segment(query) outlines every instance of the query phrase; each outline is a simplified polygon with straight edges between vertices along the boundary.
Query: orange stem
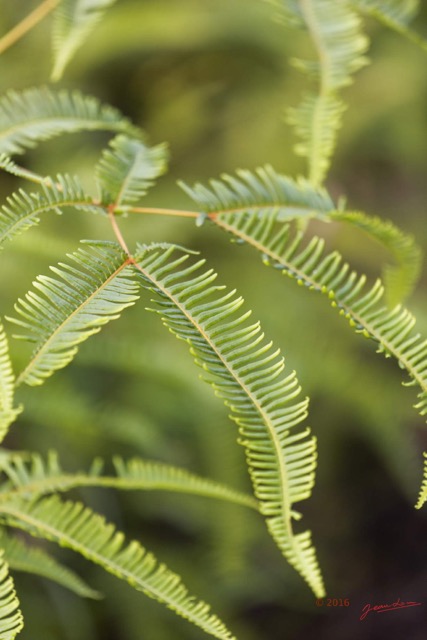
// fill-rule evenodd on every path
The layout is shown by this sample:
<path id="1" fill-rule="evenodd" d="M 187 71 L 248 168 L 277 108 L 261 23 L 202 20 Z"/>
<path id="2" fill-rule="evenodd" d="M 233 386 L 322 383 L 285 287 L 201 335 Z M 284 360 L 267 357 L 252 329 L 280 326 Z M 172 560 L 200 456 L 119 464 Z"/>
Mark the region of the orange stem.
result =
<path id="1" fill-rule="evenodd" d="M 196 218 L 200 215 L 199 212 L 178 210 L 172 209 L 144 207 L 131 207 L 122 210 L 131 213 L 151 214 L 162 215 L 168 215 L 175 216 Z"/>
<path id="2" fill-rule="evenodd" d="M 115 216 L 113 206 L 108 208 L 108 213 L 113 230 L 120 245 L 127 255 L 131 258 L 130 252 L 125 241 L 118 225 Z"/>

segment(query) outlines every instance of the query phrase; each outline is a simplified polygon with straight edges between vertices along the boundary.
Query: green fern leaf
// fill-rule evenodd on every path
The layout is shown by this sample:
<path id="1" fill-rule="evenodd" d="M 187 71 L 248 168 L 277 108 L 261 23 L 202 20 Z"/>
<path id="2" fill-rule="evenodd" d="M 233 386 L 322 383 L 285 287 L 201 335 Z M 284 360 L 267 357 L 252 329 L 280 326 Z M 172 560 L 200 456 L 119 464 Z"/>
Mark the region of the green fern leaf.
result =
<path id="1" fill-rule="evenodd" d="M 163 144 L 155 147 L 149 147 L 140 140 L 133 139 L 123 135 L 119 135 L 110 142 L 111 149 L 105 150 L 102 158 L 95 171 L 96 178 L 100 192 L 100 201 L 107 204 L 113 204 L 120 209 L 120 205 L 137 201 L 144 195 L 156 179 L 166 171 L 166 148 Z"/>
<path id="2" fill-rule="evenodd" d="M 12 571 L 19 571 L 33 574 L 53 581 L 70 590 L 81 597 L 99 599 L 101 595 L 89 587 L 79 576 L 56 560 L 44 550 L 33 545 L 29 545 L 20 538 L 8 535 L 4 529 L 0 528 L 0 546 L 4 551 L 4 557 Z"/>
<path id="3" fill-rule="evenodd" d="M 1 640 L 13 640 L 20 632 L 24 627 L 22 614 L 19 608 L 19 602 L 15 590 L 13 581 L 9 573 L 7 564 L 4 559 L 2 551 L 0 554 L 0 636 Z"/>
<path id="4" fill-rule="evenodd" d="M 128 133 L 137 137 L 141 134 L 119 111 L 109 106 L 102 105 L 96 98 L 84 95 L 77 91 L 70 92 L 65 90 L 55 91 L 47 87 L 30 89 L 20 92 L 10 91 L 0 99 L 0 152 L 7 155 L 20 154 L 26 150 L 35 147 L 39 141 L 46 140 L 62 134 L 87 130 L 102 130 Z"/>
<path id="5" fill-rule="evenodd" d="M 304 245 L 304 233 L 292 234 L 290 226 L 280 224 L 276 228 L 274 214 L 260 218 L 253 214 L 245 216 L 233 214 L 228 214 L 215 217 L 215 224 L 230 233 L 236 238 L 249 244 L 260 252 L 265 263 L 274 267 L 296 280 L 300 284 L 327 295 L 340 314 L 345 316 L 358 333 L 374 340 L 377 344 L 377 351 L 386 355 L 395 357 L 401 368 L 406 370 L 414 384 L 420 386 L 419 401 L 416 407 L 422 416 L 427 414 L 427 340 L 413 330 L 415 319 L 409 311 L 399 305 L 390 310 L 384 302 L 384 287 L 379 279 L 370 289 L 366 288 L 366 277 L 351 270 L 337 251 L 325 253 L 323 240 L 315 237 Z"/>
<path id="6" fill-rule="evenodd" d="M 18 165 L 6 154 L 0 152 L 0 168 L 9 173 L 18 177 L 34 182 L 38 184 L 46 184 L 48 179 Z"/>
<path id="7" fill-rule="evenodd" d="M 411 293 L 419 277 L 421 266 L 421 253 L 412 236 L 406 234 L 389 221 L 384 221 L 377 217 L 355 212 L 337 210 L 335 205 L 325 188 L 315 188 L 308 182 L 302 179 L 297 182 L 275 172 L 271 165 L 253 172 L 240 170 L 236 176 L 222 175 L 222 181 L 212 180 L 208 188 L 200 183 L 190 187 L 181 182 L 180 185 L 193 200 L 203 213 L 201 215 L 213 220 L 221 214 L 231 213 L 238 214 L 249 214 L 257 212 L 258 216 L 273 215 L 269 219 L 273 226 L 276 221 L 296 220 L 299 228 L 303 229 L 307 222 L 312 218 L 324 221 L 339 221 L 363 230 L 372 238 L 382 244 L 393 255 L 396 265 L 387 265 L 384 270 L 384 278 L 388 305 L 393 306 Z"/>
<path id="8" fill-rule="evenodd" d="M 404 233 L 392 223 L 375 216 L 368 216 L 362 212 L 342 211 L 331 211 L 330 216 L 331 220 L 348 223 L 363 230 L 371 237 L 379 242 L 390 251 L 396 263 L 386 265 L 383 274 L 387 303 L 390 308 L 401 302 L 412 293 L 420 275 L 422 263 L 422 253 L 420 248 L 415 242 L 413 236 Z"/>
<path id="9" fill-rule="evenodd" d="M 51 81 L 56 81 L 60 80 L 66 67 L 75 53 L 81 46 L 101 19 L 107 8 L 114 4 L 115 0 L 61 0 L 59 5 L 54 14 L 53 34 L 53 42 L 54 64 L 51 76 Z"/>
<path id="10" fill-rule="evenodd" d="M 28 364 L 17 379 L 17 384 L 24 382 L 30 385 L 39 385 L 57 370 L 66 366 L 78 351 L 78 345 L 92 335 L 100 331 L 102 326 L 119 317 L 122 310 L 131 305 L 138 299 L 136 282 L 132 279 L 132 272 L 129 268 L 129 258 L 116 243 L 93 243 L 89 251 L 81 249 L 69 256 L 73 262 L 72 266 L 62 263 L 50 269 L 60 278 L 39 276 L 33 284 L 40 294 L 31 291 L 14 306 L 20 318 L 8 318 L 13 322 L 23 328 L 26 333 L 18 337 L 35 343 L 35 349 Z"/>
<path id="11" fill-rule="evenodd" d="M 0 508 L 0 518 L 8 525 L 20 528 L 36 536 L 52 541 L 77 552 L 119 578 L 126 581 L 134 588 L 159 601 L 209 634 L 221 640 L 230 640 L 234 638 L 218 617 L 211 613 L 208 605 L 189 595 L 179 576 L 171 571 L 163 564 L 159 564 L 153 554 L 147 552 L 136 540 L 125 546 L 125 536 L 119 532 L 100 515 L 95 513 L 81 504 L 69 501 L 63 503 L 56 495 L 37 502 L 25 500 L 15 500 L 9 504 L 2 504 Z"/>
<path id="12" fill-rule="evenodd" d="M 30 498 L 37 498 L 50 493 L 68 491 L 74 487 L 89 486 L 108 487 L 125 490 L 158 490 L 169 491 L 224 500 L 258 510 L 258 504 L 251 496 L 222 484 L 191 473 L 183 469 L 160 463 L 150 462 L 136 458 L 126 462 L 117 456 L 114 461 L 117 476 L 101 476 L 102 464 L 97 458 L 88 472 L 67 473 L 60 466 L 56 452 L 50 451 L 45 461 L 38 453 L 30 456 L 13 454 L 0 461 L 0 470 L 7 476 L 8 481 L 2 483 L 0 490 L 0 501 L 9 501 L 15 496 Z"/>
<path id="13" fill-rule="evenodd" d="M 302 141 L 295 145 L 294 149 L 296 154 L 307 158 L 310 169 L 310 179 L 314 185 L 321 184 L 329 168 L 331 158 L 335 149 L 337 133 L 341 126 L 342 116 L 346 106 L 343 101 L 333 95 L 322 95 L 308 94 L 297 108 L 288 108 L 287 122 L 295 127 L 295 131 Z"/>
<path id="14" fill-rule="evenodd" d="M 14 407 L 14 385 L 15 379 L 13 373 L 9 355 L 8 341 L 2 325 L 0 322 L 0 442 L 2 442 L 7 433 L 10 426 L 22 410 L 22 407 Z"/>
<path id="15" fill-rule="evenodd" d="M 419 10 L 419 0 L 351 0 L 354 9 L 358 10 L 367 15 L 372 16 L 387 27 L 402 35 L 425 51 L 427 51 L 427 41 L 409 27 L 410 22 L 414 19 Z"/>
<path id="16" fill-rule="evenodd" d="M 297 181 L 277 173 L 270 165 L 263 168 L 258 168 L 255 173 L 244 170 L 237 171 L 237 177 L 226 175 L 221 176 L 223 181 L 214 180 L 210 181 L 210 189 L 199 183 L 191 187 L 179 181 L 181 188 L 193 199 L 204 214 L 213 214 L 212 218 L 217 214 L 230 212 L 239 213 L 256 213 L 260 216 L 270 212 L 275 212 L 279 220 L 283 221 L 299 217 L 304 221 L 315 217 L 326 221 L 328 212 L 335 209 L 335 205 L 326 190 L 319 188 L 315 188 L 307 181 L 302 178 Z"/>
<path id="17" fill-rule="evenodd" d="M 419 10 L 419 0 L 351 0 L 351 4 L 357 9 L 375 16 L 387 23 L 397 25 L 404 27 L 408 25 L 416 16 Z"/>
<path id="18" fill-rule="evenodd" d="M 228 501 L 258 510 L 258 503 L 253 497 L 242 492 L 233 489 L 224 484 L 200 477 L 183 469 L 167 465 L 143 460 L 136 458 L 125 462 L 120 457 L 114 457 L 114 464 L 118 478 L 111 479 L 111 486 L 126 489 L 165 490 L 219 499 Z"/>
<path id="19" fill-rule="evenodd" d="M 178 337 L 188 342 L 197 364 L 205 370 L 208 382 L 231 409 L 231 417 L 239 425 L 240 442 L 245 448 L 256 497 L 271 533 L 286 558 L 304 578 L 319 598 L 324 589 L 314 550 L 310 542 L 310 532 L 295 534 L 292 529 L 292 517 L 300 517 L 293 509 L 294 503 L 309 498 L 314 481 L 314 472 L 316 464 L 316 443 L 308 428 L 295 433 L 295 428 L 306 418 L 308 399 L 292 402 L 300 394 L 300 387 L 294 373 L 283 378 L 284 362 L 266 341 L 258 323 L 247 326 L 245 322 L 249 313 L 241 315 L 239 311 L 243 301 L 231 292 L 218 296 L 219 287 L 212 284 L 216 277 L 212 270 L 200 274 L 202 261 L 185 268 L 179 268 L 188 257 L 171 258 L 174 248 L 142 247 L 139 265 L 142 285 L 159 296 L 160 313 L 166 326 Z"/>
<path id="20" fill-rule="evenodd" d="M 0 248 L 3 243 L 12 239 L 17 235 L 34 226 L 40 222 L 40 214 L 50 211 L 61 214 L 61 207 L 72 207 L 79 210 L 84 210 L 96 213 L 101 212 L 105 213 L 105 209 L 99 205 L 94 204 L 90 195 L 86 194 L 77 177 L 57 175 L 55 179 L 45 178 L 39 193 L 30 193 L 22 189 L 7 198 L 7 204 L 0 207 Z"/>
<path id="21" fill-rule="evenodd" d="M 334 0 L 302 0 L 298 2 L 277 2 L 277 6 L 283 4 L 285 21 L 290 21 L 290 26 L 302 28 L 309 34 L 317 55 L 317 61 L 293 60 L 294 65 L 304 72 L 316 77 L 319 83 L 318 93 L 309 95 L 303 99 L 299 107 L 289 110 L 288 121 L 295 126 L 297 135 L 303 139 L 296 147 L 296 152 L 308 159 L 310 181 L 316 185 L 321 184 L 325 178 L 336 143 L 336 135 L 341 123 L 342 112 L 346 107 L 338 95 L 341 89 L 352 82 L 352 75 L 368 62 L 364 56 L 369 41 L 361 32 L 359 18 L 346 1 L 338 3 Z"/>
<path id="22" fill-rule="evenodd" d="M 424 476 L 417 503 L 414 508 L 420 509 L 424 504 L 427 500 L 427 454 L 425 451 L 424 454 Z"/>

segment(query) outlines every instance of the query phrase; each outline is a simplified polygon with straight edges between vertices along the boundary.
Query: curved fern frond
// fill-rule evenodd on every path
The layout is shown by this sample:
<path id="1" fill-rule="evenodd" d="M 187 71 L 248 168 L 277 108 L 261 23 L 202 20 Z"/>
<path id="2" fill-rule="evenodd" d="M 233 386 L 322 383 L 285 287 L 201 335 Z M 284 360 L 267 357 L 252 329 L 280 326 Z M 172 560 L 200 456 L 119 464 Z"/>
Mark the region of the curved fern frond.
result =
<path id="1" fill-rule="evenodd" d="M 91 243 L 90 250 L 80 249 L 69 256 L 73 263 L 69 265 L 62 263 L 50 269 L 59 277 L 39 276 L 33 284 L 40 294 L 32 291 L 26 294 L 25 299 L 19 299 L 15 307 L 19 318 L 7 318 L 22 328 L 26 332 L 18 338 L 35 343 L 35 348 L 29 362 L 16 380 L 18 385 L 24 382 L 30 385 L 40 385 L 57 370 L 66 366 L 73 358 L 78 350 L 78 345 L 92 335 L 100 331 L 102 326 L 119 317 L 123 309 L 132 305 L 138 299 L 137 284 L 129 267 L 129 259 L 117 243 Z"/>
<path id="2" fill-rule="evenodd" d="M 149 147 L 141 141 L 120 134 L 110 142 L 110 149 L 105 150 L 101 160 L 95 170 L 95 174 L 99 189 L 101 202 L 108 204 L 114 204 L 116 208 L 120 209 L 120 205 L 137 201 L 144 195 L 157 178 L 165 172 L 166 168 L 167 155 L 165 145 L 160 145 L 153 147 Z"/>
<path id="3" fill-rule="evenodd" d="M 297 181 L 277 173 L 270 165 L 252 172 L 244 170 L 238 171 L 236 176 L 225 175 L 221 176 L 222 180 L 211 180 L 208 187 L 198 183 L 191 187 L 182 182 L 178 183 L 202 211 L 200 221 L 203 217 L 212 219 L 221 214 L 251 214 L 257 212 L 259 216 L 274 214 L 274 218 L 269 218 L 273 226 L 277 221 L 296 220 L 299 228 L 303 229 L 306 223 L 313 218 L 326 222 L 330 220 L 345 223 L 362 230 L 385 247 L 391 253 L 397 265 L 386 265 L 383 273 L 388 303 L 392 306 L 411 293 L 417 281 L 421 267 L 421 253 L 412 236 L 406 234 L 392 223 L 363 213 L 338 210 L 332 199 L 324 188 L 315 188 L 308 182 L 301 178 Z"/>
<path id="4" fill-rule="evenodd" d="M 164 490 L 185 493 L 224 500 L 259 510 L 259 506 L 256 500 L 250 495 L 233 489 L 224 484 L 204 478 L 183 469 L 160 463 L 150 462 L 137 458 L 127 461 L 115 456 L 114 464 L 118 478 L 106 479 L 107 483 L 111 481 L 111 486 L 125 489 Z"/>
<path id="5" fill-rule="evenodd" d="M 390 310 L 384 302 L 384 287 L 379 279 L 369 290 L 366 285 L 366 277 L 353 271 L 336 250 L 330 253 L 325 252 L 323 239 L 316 237 L 312 238 L 307 245 L 303 243 L 304 233 L 293 234 L 289 225 L 275 225 L 274 213 L 260 218 L 253 214 L 244 216 L 233 214 L 217 216 L 213 219 L 216 225 L 232 234 L 234 238 L 251 245 L 260 253 L 266 265 L 273 266 L 294 279 L 300 284 L 327 295 L 335 308 L 350 321 L 356 332 L 374 340 L 378 344 L 377 351 L 386 355 L 395 357 L 400 367 L 406 370 L 414 384 L 420 386 L 419 401 L 416 407 L 422 416 L 427 414 L 427 340 L 422 337 L 420 333 L 413 333 L 415 319 L 409 311 L 399 305 Z"/>
<path id="6" fill-rule="evenodd" d="M 153 554 L 147 552 L 136 540 L 125 546 L 124 534 L 117 531 L 113 525 L 106 522 L 104 517 L 78 503 L 69 501 L 63 502 L 56 496 L 51 496 L 40 501 L 16 500 L 10 503 L 2 503 L 0 509 L 0 519 L 8 525 L 20 528 L 35 536 L 50 540 L 75 551 L 119 578 L 126 581 L 134 588 L 159 601 L 209 634 L 221 640 L 232 640 L 233 636 L 217 616 L 211 613 L 208 605 L 189 595 L 179 576 L 168 569 L 166 565 L 158 563 Z"/>
<path id="7" fill-rule="evenodd" d="M 388 307 L 393 307 L 411 294 L 418 280 L 421 271 L 422 261 L 422 253 L 420 248 L 415 242 L 413 236 L 404 233 L 391 222 L 375 216 L 369 216 L 361 212 L 345 211 L 332 211 L 329 216 L 331 220 L 348 223 L 363 230 L 370 236 L 382 244 L 392 255 L 395 260 L 396 265 L 388 264 L 384 267 L 383 276 Z"/>
<path id="8" fill-rule="evenodd" d="M 420 509 L 424 504 L 427 500 L 427 453 L 424 451 L 424 461 L 423 480 L 419 495 L 418 500 L 414 508 Z"/>
<path id="9" fill-rule="evenodd" d="M 0 99 L 0 152 L 8 155 L 21 154 L 27 149 L 35 147 L 38 142 L 49 139 L 62 134 L 87 130 L 102 130 L 127 133 L 138 137 L 141 132 L 115 108 L 101 104 L 96 98 L 84 95 L 77 91 L 70 92 L 65 90 L 55 91 L 47 87 L 30 89 L 20 92 L 10 91 Z"/>
<path id="10" fill-rule="evenodd" d="M 22 410 L 22 407 L 14 407 L 14 384 L 15 380 L 9 355 L 8 341 L 2 324 L 0 322 L 0 442 L 2 442 L 7 433 L 10 426 Z"/>
<path id="11" fill-rule="evenodd" d="M 367 15 L 371 16 L 389 28 L 395 31 L 417 45 L 425 51 L 427 51 L 427 41 L 416 32 L 409 27 L 410 22 L 415 18 L 419 10 L 419 0 L 351 0 L 352 6 L 356 9 Z"/>
<path id="12" fill-rule="evenodd" d="M 62 0 L 54 13 L 53 34 L 53 42 L 54 64 L 51 76 L 51 81 L 56 81 L 60 80 L 66 67 L 75 53 L 81 46 L 101 19 L 107 8 L 114 4 L 115 0 Z"/>
<path id="13" fill-rule="evenodd" d="M 2 550 L 0 553 L 0 636 L 1 640 L 13 640 L 20 632 L 24 626 L 22 614 L 19 607 L 19 601 L 16 594 L 12 577 L 9 575 L 8 566 L 4 559 Z"/>
<path id="14" fill-rule="evenodd" d="M 44 550 L 33 545 L 29 545 L 22 539 L 15 536 L 8 535 L 4 529 L 0 527 L 0 546 L 4 551 L 4 556 L 11 570 L 29 573 L 48 579 L 57 583 L 73 592 L 81 597 L 98 599 L 102 597 L 100 593 L 92 589 L 74 572 L 57 561 Z"/>
<path id="15" fill-rule="evenodd" d="M 168 491 L 223 500 L 259 510 L 257 501 L 251 496 L 220 483 L 197 475 L 180 468 L 160 463 L 147 461 L 137 458 L 127 461 L 118 457 L 114 458 L 114 466 L 118 477 L 101 475 L 102 463 L 97 458 L 88 472 L 80 472 L 71 473 L 64 471 L 59 464 L 57 453 L 50 450 L 46 460 L 38 454 L 31 454 L 30 459 L 26 456 L 13 455 L 0 460 L 0 470 L 8 477 L 8 482 L 3 482 L 0 488 L 0 501 L 8 501 L 14 496 L 37 498 L 50 493 L 66 491 L 76 487 L 86 486 L 108 487 L 125 490 L 153 490 Z"/>
<path id="16" fill-rule="evenodd" d="M 55 179 L 45 178 L 39 193 L 30 193 L 22 189 L 7 198 L 7 204 L 0 207 L 0 247 L 5 241 L 9 241 L 19 234 L 40 222 L 40 214 L 50 211 L 61 213 L 61 207 L 71 207 L 92 212 L 105 212 L 105 208 L 94 203 L 90 195 L 86 194 L 78 178 L 65 175 L 58 175 Z"/>
<path id="17" fill-rule="evenodd" d="M 271 166 L 267 165 L 252 172 L 245 170 L 237 171 L 237 177 L 225 174 L 221 176 L 222 180 L 211 180 L 208 187 L 198 183 L 191 187 L 180 181 L 179 186 L 195 201 L 202 212 L 200 222 L 210 214 L 215 215 L 222 213 L 256 213 L 260 216 L 270 212 L 275 212 L 279 221 L 284 221 L 298 217 L 303 220 L 315 217 L 326 221 L 328 213 L 336 208 L 334 203 L 325 189 L 321 188 L 315 188 L 307 181 L 301 178 L 297 181 L 277 173 Z"/>
<path id="18" fill-rule="evenodd" d="M 242 298 L 234 298 L 234 291 L 218 294 L 224 288 L 212 284 L 217 276 L 212 270 L 201 272 L 202 261 L 183 267 L 188 255 L 173 258 L 174 246 L 167 249 L 142 247 L 138 264 L 142 286 L 159 297 L 157 313 L 161 314 L 164 324 L 179 338 L 187 341 L 196 362 L 206 373 L 206 380 L 231 409 L 231 417 L 239 425 L 240 443 L 244 446 L 255 493 L 271 534 L 285 557 L 303 577 L 318 596 L 324 593 L 323 582 L 312 545 L 310 532 L 294 533 L 291 519 L 300 517 L 293 509 L 294 504 L 309 497 L 313 486 L 316 463 L 316 442 L 309 429 L 295 430 L 307 415 L 308 399 L 294 401 L 300 393 L 300 387 L 294 372 L 283 378 L 284 361 L 265 339 L 258 323 L 249 325 L 245 322 L 251 312 L 241 313 Z"/>
<path id="19" fill-rule="evenodd" d="M 360 19 L 347 2 L 338 3 L 334 0 L 301 0 L 297 2 L 275 2 L 279 6 L 283 4 L 285 11 L 283 15 L 285 22 L 290 19 L 291 26 L 296 26 L 307 31 L 317 55 L 317 61 L 293 60 L 295 66 L 304 72 L 318 79 L 319 87 L 317 94 L 310 94 L 303 99 L 299 107 L 290 110 L 288 120 L 295 127 L 297 135 L 303 140 L 295 148 L 296 153 L 308 159 L 310 181 L 316 185 L 321 184 L 325 178 L 336 143 L 336 135 L 341 123 L 341 117 L 345 106 L 338 94 L 341 89 L 352 82 L 351 75 L 367 63 L 364 56 L 369 42 L 360 30 Z"/>

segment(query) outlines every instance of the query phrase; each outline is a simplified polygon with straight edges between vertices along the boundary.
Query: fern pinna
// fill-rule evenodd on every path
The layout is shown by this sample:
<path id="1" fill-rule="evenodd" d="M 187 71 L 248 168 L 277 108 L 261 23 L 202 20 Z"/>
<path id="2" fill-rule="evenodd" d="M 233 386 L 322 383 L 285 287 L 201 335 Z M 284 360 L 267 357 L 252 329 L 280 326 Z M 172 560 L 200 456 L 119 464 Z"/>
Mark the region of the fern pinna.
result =
<path id="1" fill-rule="evenodd" d="M 115 241 L 89 241 L 51 269 L 52 275 L 38 275 L 31 290 L 15 302 L 15 316 L 6 318 L 18 332 L 17 338 L 33 343 L 33 351 L 16 377 L 9 349 L 9 334 L 0 324 L 0 441 L 24 409 L 16 400 L 20 385 L 40 386 L 74 359 L 80 345 L 148 293 L 152 298 L 152 309 L 175 336 L 186 343 L 205 380 L 224 402 L 238 428 L 238 442 L 244 449 L 254 496 L 211 479 L 165 464 L 146 460 L 114 458 L 115 474 L 103 474 L 103 462 L 96 458 L 89 471 L 65 472 L 53 451 L 45 458 L 36 453 L 0 451 L 0 524 L 0 640 L 16 638 L 24 624 L 10 571 L 24 571 L 50 578 L 84 597 L 98 598 L 100 594 L 42 548 L 10 533 L 11 527 L 74 550 L 193 623 L 209 635 L 226 640 L 235 637 L 204 601 L 190 595 L 181 578 L 135 540 L 130 542 L 105 518 L 80 502 L 61 498 L 59 494 L 80 487 L 168 491 L 224 501 L 259 512 L 283 555 L 320 599 L 326 592 L 309 530 L 300 532 L 298 503 L 311 497 L 317 461 L 316 439 L 305 425 L 309 400 L 303 396 L 295 371 L 285 374 L 284 359 L 265 337 L 258 322 L 250 322 L 241 297 L 216 284 L 216 274 L 188 250 L 169 243 L 139 244 L 131 251 L 119 227 L 120 216 L 147 213 L 171 214 L 194 218 L 203 233 L 210 223 L 257 250 L 264 262 L 312 290 L 322 293 L 357 332 L 374 341 L 379 352 L 395 358 L 417 388 L 419 414 L 427 415 L 427 342 L 415 328 L 415 317 L 400 304 L 415 288 L 421 269 L 421 252 L 412 239 L 391 223 L 336 204 L 323 185 L 332 160 L 345 107 L 343 91 L 353 80 L 353 74 L 368 63 L 364 17 L 371 16 L 425 48 L 425 42 L 409 26 L 419 7 L 418 1 L 351 0 L 338 4 L 329 0 L 272 0 L 286 26 L 307 32 L 318 60 L 295 59 L 295 66 L 315 79 L 318 87 L 287 114 L 300 139 L 295 151 L 307 159 L 308 177 L 295 180 L 268 167 L 224 176 L 206 186 L 180 184 L 197 205 L 192 211 L 140 206 L 140 201 L 167 168 L 167 153 L 165 145 L 149 146 L 143 133 L 115 109 L 81 93 L 47 87 L 8 92 L 0 101 L 0 169 L 37 186 L 12 193 L 0 210 L 0 245 L 7 249 L 8 243 L 40 222 L 43 214 L 61 214 L 69 208 L 102 215 L 115 234 Z M 20 165 L 14 157 L 55 136 L 80 131 L 106 131 L 114 135 L 93 170 L 96 197 L 87 191 L 79 177 L 63 174 L 43 176 Z M 53 11 L 53 81 L 60 79 L 70 60 L 115 0 L 52 0 L 14 33 L 25 33 L 29 25 Z M 339 223 L 361 229 L 391 253 L 392 263 L 384 267 L 383 278 L 368 286 L 366 277 L 355 272 L 337 250 L 328 251 L 322 238 L 311 234 L 310 222 Z M 427 500 L 427 466 L 417 508 Z M 0 42 L 0 52 L 18 37 L 14 35 Z"/>

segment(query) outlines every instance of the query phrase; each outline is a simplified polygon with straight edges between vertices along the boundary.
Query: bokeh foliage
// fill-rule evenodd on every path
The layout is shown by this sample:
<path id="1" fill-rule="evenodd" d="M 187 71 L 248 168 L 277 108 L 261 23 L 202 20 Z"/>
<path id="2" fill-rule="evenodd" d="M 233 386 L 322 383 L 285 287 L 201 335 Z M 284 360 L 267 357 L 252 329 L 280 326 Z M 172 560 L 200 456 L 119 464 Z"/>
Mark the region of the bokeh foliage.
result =
<path id="1" fill-rule="evenodd" d="M 426 574 L 425 545 L 426 521 L 421 512 L 413 513 L 427 437 L 412 406 L 413 390 L 400 387 L 400 369 L 375 355 L 371 345 L 355 336 L 326 303 L 261 265 L 246 247 L 232 246 L 215 228 L 197 228 L 192 220 L 136 216 L 122 221 L 122 231 L 130 241 L 171 241 L 202 251 L 225 281 L 239 290 L 276 344 L 281 345 L 289 368 L 295 368 L 306 392 L 311 396 L 311 425 L 318 437 L 319 455 L 318 481 L 314 496 L 304 509 L 317 536 L 319 553 L 331 596 L 351 599 L 353 614 L 369 599 L 395 597 L 394 584 L 409 597 L 419 596 Z M 297 103 L 305 80 L 288 64 L 290 58 L 305 51 L 306 39 L 273 22 L 271 7 L 256 0 L 122 0 L 113 7 L 68 68 L 60 86 L 82 89 L 117 107 L 148 133 L 152 143 L 169 142 L 172 168 L 146 200 L 156 206 L 193 208 L 188 198 L 176 187 L 175 179 L 202 180 L 239 167 L 252 169 L 269 161 L 278 170 L 295 175 L 305 171 L 303 162 L 292 153 L 293 135 L 283 118 L 285 106 Z M 84 466 L 95 455 L 141 455 L 186 467 L 243 489 L 249 487 L 242 455 L 225 411 L 200 381 L 185 348 L 165 333 L 157 319 L 137 306 L 82 348 L 72 368 L 61 372 L 41 390 L 21 390 L 26 412 L 6 443 L 13 448 L 46 451 L 54 445 L 70 468 Z M 351 625 L 343 612 L 315 611 L 310 593 L 282 562 L 256 515 L 238 508 L 175 495 L 132 494 L 126 497 L 85 490 L 85 499 L 136 538 L 140 537 L 218 609 L 243 639 L 317 637 L 323 628 L 328 638 L 341 637 Z M 369 20 L 372 65 L 358 72 L 355 84 L 344 93 L 349 105 L 327 185 L 337 198 L 344 192 L 352 207 L 394 220 L 427 250 L 425 152 L 427 86 L 424 55 L 413 46 Z M 74 639 L 198 638 L 201 633 L 79 559 L 72 559 L 90 584 L 106 594 L 106 602 L 85 602 L 48 583 L 17 577 L 24 613 L 31 622 L 21 638 Z M 28 291 L 33 276 L 76 249 L 79 238 L 113 237 L 105 220 L 73 212 L 44 221 L 42 226 L 21 237 L 2 254 L 2 315 L 8 315 L 17 293 Z M 0 58 L 2 91 L 46 83 L 51 68 L 48 19 Z M 90 187 L 90 169 L 108 137 L 93 133 L 48 142 L 25 157 L 29 167 L 45 175 L 60 169 L 79 174 Z M 376 244 L 354 230 L 338 224 L 321 230 L 355 267 L 376 276 L 384 256 Z M 0 27 L 4 33 L 37 2 L 13 3 L 2 0 Z M 427 329 L 426 272 L 409 302 L 422 328 Z M 4 174 L 1 186 L 3 200 L 20 182 Z M 427 31 L 427 9 L 423 6 L 417 29 Z M 406 628 L 409 636 L 418 639 L 418 629 Z"/>

